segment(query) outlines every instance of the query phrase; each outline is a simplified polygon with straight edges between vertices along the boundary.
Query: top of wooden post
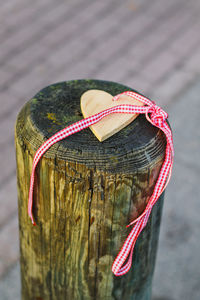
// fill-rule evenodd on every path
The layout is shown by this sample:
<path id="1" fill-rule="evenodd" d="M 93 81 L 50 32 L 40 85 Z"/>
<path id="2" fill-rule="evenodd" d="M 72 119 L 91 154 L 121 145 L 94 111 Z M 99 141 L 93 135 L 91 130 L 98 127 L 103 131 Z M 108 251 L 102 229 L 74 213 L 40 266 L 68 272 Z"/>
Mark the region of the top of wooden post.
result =
<path id="1" fill-rule="evenodd" d="M 61 141 L 54 145 L 45 153 L 45 157 L 61 159 L 85 164 L 89 167 L 97 167 L 97 168 L 118 173 L 122 170 L 127 173 L 142 169 L 157 162 L 158 160 L 163 159 L 165 146 L 165 139 L 163 134 L 158 128 L 154 127 L 146 120 L 145 116 L 141 115 L 129 125 L 102 143 L 98 141 L 89 128 L 83 130 Z M 80 98 L 83 93 L 90 89 L 101 89 L 113 95 L 129 90 L 134 91 L 134 90 L 126 86 L 113 82 L 97 80 L 71 80 L 73 81 L 62 82 L 50 85 L 38 92 L 22 109 L 18 116 L 16 128 L 18 137 L 26 140 L 29 151 L 34 153 L 44 141 L 60 130 L 73 123 L 83 118 L 80 107 Z"/>

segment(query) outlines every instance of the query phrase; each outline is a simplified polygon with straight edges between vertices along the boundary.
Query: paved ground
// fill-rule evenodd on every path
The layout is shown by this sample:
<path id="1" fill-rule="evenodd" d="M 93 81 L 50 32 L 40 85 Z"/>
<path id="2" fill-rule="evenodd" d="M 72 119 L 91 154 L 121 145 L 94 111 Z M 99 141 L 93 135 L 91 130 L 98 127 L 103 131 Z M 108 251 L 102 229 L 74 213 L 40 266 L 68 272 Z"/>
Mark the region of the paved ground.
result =
<path id="1" fill-rule="evenodd" d="M 160 105 L 166 108 L 170 114 L 170 120 L 174 131 L 176 151 L 176 161 L 172 179 L 166 196 L 161 233 L 159 250 L 154 281 L 153 300 L 198 300 L 200 296 L 199 218 L 198 214 L 200 207 L 198 199 L 199 188 L 198 179 L 200 165 L 198 156 L 200 145 L 199 127 L 200 61 L 200 2 L 196 0 L 139 0 L 131 1 L 109 0 L 94 1 L 90 0 L 34 0 L 12 0 L 6 1 L 0 0 L 0 105 L 0 164 L 1 168 L 0 183 L 0 300 L 20 299 L 20 284 L 18 258 L 17 197 L 16 192 L 14 140 L 14 123 L 20 107 L 40 89 L 49 84 L 59 81 L 82 78 L 94 78 L 111 80 L 127 84 L 152 98 Z"/>

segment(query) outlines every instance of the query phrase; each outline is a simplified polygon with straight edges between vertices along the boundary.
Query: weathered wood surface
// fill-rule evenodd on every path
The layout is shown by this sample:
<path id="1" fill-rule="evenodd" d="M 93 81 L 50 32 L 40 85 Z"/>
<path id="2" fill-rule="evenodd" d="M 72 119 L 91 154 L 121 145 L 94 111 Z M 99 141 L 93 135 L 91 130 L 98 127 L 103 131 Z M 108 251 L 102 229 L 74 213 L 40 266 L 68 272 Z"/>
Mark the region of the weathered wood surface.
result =
<path id="1" fill-rule="evenodd" d="M 154 207 L 148 223 L 138 240 L 135 248 L 132 267 L 128 274 L 122 277 L 115 277 L 111 271 L 111 265 L 131 229 L 125 226 L 142 212 L 151 194 L 164 157 L 165 139 L 161 132 L 149 124 L 143 116 L 139 116 L 134 122 L 101 144 L 93 135 L 89 128 L 70 137 L 52 146 L 43 157 L 38 165 L 34 195 L 34 215 L 38 226 L 33 227 L 27 213 L 27 207 L 29 183 L 34 153 L 42 143 L 53 134 L 68 125 L 82 118 L 80 111 L 80 95 L 89 89 L 102 89 L 114 95 L 130 88 L 115 83 L 93 80 L 83 80 L 58 83 L 42 90 L 21 109 L 16 124 L 16 148 L 17 170 L 19 217 L 21 264 L 22 300 L 55 300 L 70 299 L 77 300 L 108 299 L 145 300 L 151 298 L 151 285 L 155 261 L 163 199 Z"/>

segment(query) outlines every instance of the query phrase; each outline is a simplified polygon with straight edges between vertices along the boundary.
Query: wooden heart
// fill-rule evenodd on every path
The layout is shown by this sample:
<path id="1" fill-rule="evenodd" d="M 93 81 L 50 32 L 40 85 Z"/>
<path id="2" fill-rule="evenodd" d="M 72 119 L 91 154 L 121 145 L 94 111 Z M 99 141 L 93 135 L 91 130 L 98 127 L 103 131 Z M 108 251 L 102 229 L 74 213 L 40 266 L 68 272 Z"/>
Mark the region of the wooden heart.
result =
<path id="1" fill-rule="evenodd" d="M 128 96 L 123 95 L 116 101 L 112 100 L 113 96 L 110 94 L 102 90 L 87 90 L 81 97 L 81 110 L 84 117 L 85 118 L 95 114 L 106 109 L 122 104 L 143 105 L 141 102 Z M 99 141 L 103 141 L 110 137 L 125 127 L 133 121 L 139 114 L 124 114 L 114 113 L 107 116 L 97 123 L 89 127 L 90 128 Z"/>

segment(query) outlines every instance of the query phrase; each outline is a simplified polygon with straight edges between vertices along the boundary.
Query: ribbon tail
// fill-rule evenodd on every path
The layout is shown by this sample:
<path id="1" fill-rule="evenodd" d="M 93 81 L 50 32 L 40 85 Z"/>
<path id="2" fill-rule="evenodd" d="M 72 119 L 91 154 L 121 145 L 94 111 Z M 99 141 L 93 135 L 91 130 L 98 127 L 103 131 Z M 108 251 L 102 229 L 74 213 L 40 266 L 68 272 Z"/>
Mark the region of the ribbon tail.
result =
<path id="1" fill-rule="evenodd" d="M 145 214 L 144 217 L 139 220 L 134 226 L 124 243 L 124 244 L 112 265 L 112 272 L 117 276 L 121 276 L 125 274 L 130 270 L 132 263 L 132 256 L 136 241 L 139 235 L 143 229 L 146 225 L 148 218 L 147 219 Z M 128 262 L 124 265 L 125 262 L 128 257 Z"/>
<path id="2" fill-rule="evenodd" d="M 130 269 L 132 264 L 132 260 L 133 252 L 135 246 L 136 240 L 135 240 L 131 247 L 130 252 L 127 263 L 118 270 L 120 271 L 117 271 L 113 270 L 113 267 L 112 269 L 112 273 L 113 272 L 115 276 L 122 276 L 127 273 Z"/>

